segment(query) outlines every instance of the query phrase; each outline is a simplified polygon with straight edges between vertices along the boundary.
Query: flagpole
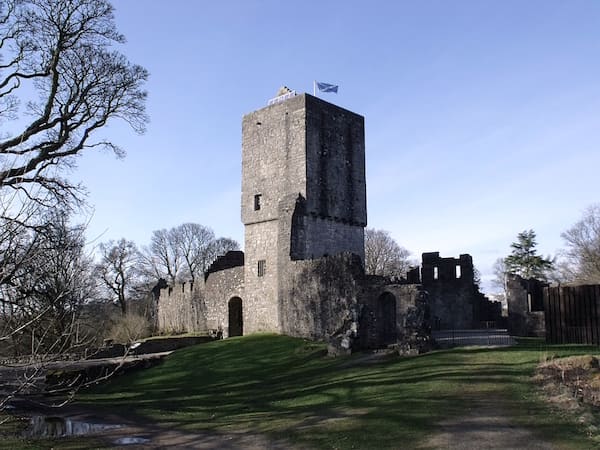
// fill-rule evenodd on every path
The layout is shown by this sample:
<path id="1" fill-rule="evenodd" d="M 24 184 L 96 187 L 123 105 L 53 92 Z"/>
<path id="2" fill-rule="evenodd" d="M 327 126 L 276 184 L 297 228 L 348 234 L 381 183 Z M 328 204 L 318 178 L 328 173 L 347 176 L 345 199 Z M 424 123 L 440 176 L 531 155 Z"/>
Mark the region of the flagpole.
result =
<path id="1" fill-rule="evenodd" d="M 316 96 L 316 80 L 313 80 L 313 96 Z"/>

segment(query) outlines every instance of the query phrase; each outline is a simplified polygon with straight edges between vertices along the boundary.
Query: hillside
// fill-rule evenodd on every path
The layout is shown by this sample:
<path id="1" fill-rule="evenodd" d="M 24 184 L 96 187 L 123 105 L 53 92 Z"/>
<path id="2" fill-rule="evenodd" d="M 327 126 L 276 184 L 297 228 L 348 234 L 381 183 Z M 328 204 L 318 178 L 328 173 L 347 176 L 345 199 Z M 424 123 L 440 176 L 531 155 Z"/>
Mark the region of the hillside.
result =
<path id="1" fill-rule="evenodd" d="M 553 413 L 540 399 L 531 379 L 535 366 L 549 355 L 567 355 L 588 353 L 596 348 L 577 346 L 544 346 L 537 341 L 526 341 L 515 347 L 491 349 L 475 348 L 438 351 L 412 358 L 377 358 L 360 354 L 347 358 L 333 359 L 326 357 L 324 345 L 282 336 L 256 335 L 214 342 L 177 351 L 160 366 L 116 379 L 81 396 L 77 405 L 109 410 L 124 417 L 133 417 L 159 427 L 189 432 L 261 434 L 308 448 L 423 448 L 439 445 L 432 439 L 454 420 L 493 413 L 500 416 L 516 437 L 521 429 L 528 440 L 554 443 L 554 448 L 588 448 L 597 444 L 586 437 L 582 428 L 573 423 L 574 419 Z"/>

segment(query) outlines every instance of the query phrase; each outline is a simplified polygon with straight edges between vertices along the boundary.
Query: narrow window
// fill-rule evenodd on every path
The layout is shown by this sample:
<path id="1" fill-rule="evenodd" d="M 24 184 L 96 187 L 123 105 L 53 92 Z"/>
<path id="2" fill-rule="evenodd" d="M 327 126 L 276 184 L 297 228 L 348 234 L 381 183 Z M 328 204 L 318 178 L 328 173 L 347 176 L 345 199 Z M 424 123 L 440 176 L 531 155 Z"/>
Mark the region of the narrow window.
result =
<path id="1" fill-rule="evenodd" d="M 461 278 L 461 267 L 460 265 L 456 265 L 455 272 L 456 276 L 456 280 L 457 279 Z"/>
<path id="2" fill-rule="evenodd" d="M 258 276 L 261 277 L 265 275 L 266 263 L 266 261 L 264 260 L 259 260 L 258 263 Z"/>
<path id="3" fill-rule="evenodd" d="M 434 266 L 433 273 L 433 278 L 434 280 L 438 280 L 439 276 L 439 271 L 437 265 L 435 268 Z"/>
<path id="4" fill-rule="evenodd" d="M 254 210 L 256 211 L 261 209 L 261 194 L 258 194 L 254 195 Z"/>
<path id="5" fill-rule="evenodd" d="M 527 293 L 528 311 L 531 312 L 533 311 L 532 304 L 532 297 L 531 293 Z"/>

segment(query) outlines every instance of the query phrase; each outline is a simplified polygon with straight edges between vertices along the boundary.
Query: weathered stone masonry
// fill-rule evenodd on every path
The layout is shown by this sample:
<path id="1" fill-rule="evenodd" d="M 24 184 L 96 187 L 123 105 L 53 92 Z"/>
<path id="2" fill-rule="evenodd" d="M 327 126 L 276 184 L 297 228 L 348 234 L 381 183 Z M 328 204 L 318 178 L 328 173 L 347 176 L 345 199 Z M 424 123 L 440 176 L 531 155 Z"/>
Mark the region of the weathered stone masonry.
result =
<path id="1" fill-rule="evenodd" d="M 499 325 L 501 318 L 501 304 L 497 302 L 491 302 L 479 291 L 479 287 L 475 282 L 473 261 L 471 256 L 467 254 L 461 254 L 458 258 L 446 257 L 440 257 L 439 252 L 430 252 L 422 254 L 421 278 L 420 282 L 428 293 L 432 319 L 432 324 L 435 329 L 462 329 L 485 328 L 491 325 L 495 327 Z"/>
<path id="2" fill-rule="evenodd" d="M 158 300 L 158 327 L 161 332 L 171 333 L 194 332 L 220 332 L 227 336 L 229 335 L 228 310 L 228 301 L 233 298 L 243 298 L 244 269 L 242 252 L 228 252 L 227 254 L 217 259 L 208 270 L 203 279 L 197 280 L 195 284 L 185 283 L 162 289 Z"/>
<path id="3" fill-rule="evenodd" d="M 222 330 L 224 336 L 267 331 L 317 339 L 336 337 L 344 349 L 353 343 L 365 347 L 377 347 L 426 333 L 427 310 L 426 294 L 416 286 L 400 286 L 364 275 L 364 228 L 367 222 L 365 168 L 364 117 L 307 94 L 282 96 L 282 101 L 244 116 L 242 127 L 242 179 L 241 218 L 245 228 L 245 252 L 242 266 L 239 259 L 236 265 L 211 271 L 204 282 L 178 291 L 176 287 L 162 290 L 159 301 L 159 324 L 164 331 L 205 328 Z M 178 304 L 187 319 L 182 321 L 175 312 Z"/>

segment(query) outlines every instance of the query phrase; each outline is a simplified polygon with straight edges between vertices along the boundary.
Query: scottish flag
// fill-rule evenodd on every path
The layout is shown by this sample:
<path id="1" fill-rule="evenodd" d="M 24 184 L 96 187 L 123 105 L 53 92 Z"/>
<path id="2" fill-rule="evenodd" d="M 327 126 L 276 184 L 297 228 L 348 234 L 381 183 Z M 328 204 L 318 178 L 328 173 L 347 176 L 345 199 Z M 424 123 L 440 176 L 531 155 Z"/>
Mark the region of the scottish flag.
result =
<path id="1" fill-rule="evenodd" d="M 324 92 L 330 92 L 337 93 L 338 91 L 338 85 L 336 85 L 320 82 L 316 82 L 317 87 L 319 91 Z"/>

